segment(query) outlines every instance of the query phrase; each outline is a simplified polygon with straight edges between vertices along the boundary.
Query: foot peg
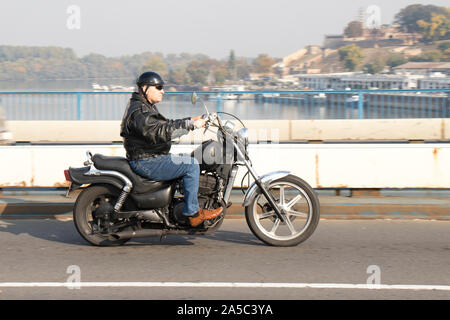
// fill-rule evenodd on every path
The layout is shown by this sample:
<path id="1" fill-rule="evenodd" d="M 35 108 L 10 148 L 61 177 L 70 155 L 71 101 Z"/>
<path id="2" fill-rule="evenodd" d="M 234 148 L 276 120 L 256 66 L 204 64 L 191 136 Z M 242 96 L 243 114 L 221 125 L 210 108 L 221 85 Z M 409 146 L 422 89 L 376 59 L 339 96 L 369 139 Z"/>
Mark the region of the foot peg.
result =
<path id="1" fill-rule="evenodd" d="M 188 218 L 192 227 L 195 227 L 199 225 L 204 221 L 212 219 L 220 215 L 224 208 L 220 207 L 219 208 L 211 210 L 202 209 L 198 212 L 196 216 Z"/>

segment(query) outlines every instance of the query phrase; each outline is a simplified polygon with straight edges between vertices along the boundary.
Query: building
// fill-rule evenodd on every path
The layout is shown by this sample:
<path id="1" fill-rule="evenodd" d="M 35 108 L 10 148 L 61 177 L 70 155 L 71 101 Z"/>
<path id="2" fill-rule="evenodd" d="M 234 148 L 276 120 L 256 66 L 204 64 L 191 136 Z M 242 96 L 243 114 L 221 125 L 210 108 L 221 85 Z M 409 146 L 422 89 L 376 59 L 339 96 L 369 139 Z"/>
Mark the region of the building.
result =
<path id="1" fill-rule="evenodd" d="M 421 89 L 450 89 L 450 77 L 430 77 L 418 80 L 418 87 Z"/>
<path id="2" fill-rule="evenodd" d="M 403 75 L 405 76 L 395 75 L 382 75 L 360 74 L 354 75 L 341 77 L 335 84 L 333 89 L 342 90 L 349 88 L 353 90 L 367 90 L 386 89 L 390 90 L 397 89 L 412 89 L 417 88 L 417 80 L 422 76 Z"/>
<path id="3" fill-rule="evenodd" d="M 344 73 L 322 74 L 297 74 L 299 86 L 301 88 L 307 89 L 320 90 L 335 89 L 336 83 L 340 81 L 341 77 L 356 73 L 348 72 Z"/>
<path id="4" fill-rule="evenodd" d="M 337 35 L 325 35 L 323 44 L 323 48 L 330 49 L 337 49 L 343 46 L 351 44 L 355 44 L 362 48 L 384 47 L 399 46 L 407 46 L 416 44 L 422 36 L 416 33 L 409 33 L 401 32 L 399 25 L 384 25 L 377 29 L 370 29 L 364 28 L 362 36 L 356 37 L 347 37 L 343 34 Z"/>
<path id="5" fill-rule="evenodd" d="M 334 74 L 301 74 L 297 75 L 298 79 L 299 86 L 300 88 L 317 90 L 322 90 L 333 89 L 334 83 L 344 75 L 349 73 L 338 73 Z"/>
<path id="6" fill-rule="evenodd" d="M 329 49 L 337 49 L 345 45 L 346 43 L 343 35 L 325 35 L 324 38 L 323 47 Z"/>
<path id="7" fill-rule="evenodd" d="M 394 68 L 395 74 L 413 74 L 420 75 L 429 76 L 435 73 L 441 73 L 450 76 L 450 62 L 409 62 L 398 66 Z"/>
<path id="8" fill-rule="evenodd" d="M 354 72 L 356 73 L 344 73 L 308 75 L 304 74 L 297 75 L 300 88 L 306 88 L 316 90 L 327 90 L 331 89 L 336 90 L 360 90 L 383 89 L 412 89 L 418 87 L 418 79 L 424 78 L 423 76 L 405 75 L 373 75 Z"/>

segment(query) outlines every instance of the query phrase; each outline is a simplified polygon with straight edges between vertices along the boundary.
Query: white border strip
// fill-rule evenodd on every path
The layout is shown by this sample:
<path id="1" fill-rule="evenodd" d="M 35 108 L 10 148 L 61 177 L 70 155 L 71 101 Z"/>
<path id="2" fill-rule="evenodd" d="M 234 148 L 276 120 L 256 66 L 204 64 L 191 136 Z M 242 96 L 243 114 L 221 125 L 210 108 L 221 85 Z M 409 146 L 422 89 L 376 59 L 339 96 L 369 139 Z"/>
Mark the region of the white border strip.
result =
<path id="1" fill-rule="evenodd" d="M 358 289 L 381 290 L 435 290 L 450 291 L 450 285 L 405 285 L 361 284 L 329 283 L 256 283 L 234 282 L 5 282 L 0 284 L 0 288 L 19 288 L 42 287 L 47 287 L 52 288 L 56 287 L 77 288 L 102 287 L 144 287 L 148 288 L 157 287 L 164 287 L 168 288 L 175 287 L 214 288 L 283 288 L 288 289 L 303 288 L 326 289 Z"/>

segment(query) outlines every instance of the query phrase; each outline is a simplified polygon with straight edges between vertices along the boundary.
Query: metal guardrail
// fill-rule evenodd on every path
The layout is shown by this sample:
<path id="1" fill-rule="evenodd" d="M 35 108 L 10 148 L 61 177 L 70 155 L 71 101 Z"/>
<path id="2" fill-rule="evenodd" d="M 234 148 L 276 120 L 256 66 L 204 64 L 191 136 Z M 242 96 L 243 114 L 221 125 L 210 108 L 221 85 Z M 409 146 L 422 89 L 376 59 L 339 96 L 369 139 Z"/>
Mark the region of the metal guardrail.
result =
<path id="1" fill-rule="evenodd" d="M 207 103 L 209 109 L 214 112 L 223 111 L 232 113 L 243 119 L 288 119 L 292 120 L 311 119 L 355 119 L 418 118 L 448 118 L 450 114 L 450 89 L 419 89 L 417 90 L 372 90 L 324 91 L 240 91 L 198 92 Z M 0 92 L 0 105 L 4 108 L 6 120 L 120 120 L 130 97 L 131 92 L 99 92 L 83 91 L 81 92 Z M 164 101 L 157 105 L 159 109 L 167 118 L 180 118 L 204 112 L 202 108 L 190 105 L 190 98 L 191 92 L 166 92 Z"/>

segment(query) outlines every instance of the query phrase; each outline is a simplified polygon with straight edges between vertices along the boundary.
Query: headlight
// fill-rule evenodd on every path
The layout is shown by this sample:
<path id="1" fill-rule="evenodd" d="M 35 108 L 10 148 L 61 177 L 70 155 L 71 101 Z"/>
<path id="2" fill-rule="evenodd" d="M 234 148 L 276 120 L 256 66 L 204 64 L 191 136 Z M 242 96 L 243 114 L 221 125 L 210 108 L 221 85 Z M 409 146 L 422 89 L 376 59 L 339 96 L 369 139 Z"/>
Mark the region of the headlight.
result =
<path id="1" fill-rule="evenodd" d="M 234 123 L 230 121 L 226 121 L 226 124 L 225 122 L 224 126 L 227 131 L 227 132 L 232 133 L 234 130 L 235 125 Z"/>
<path id="2" fill-rule="evenodd" d="M 248 129 L 247 128 L 243 128 L 238 131 L 237 132 L 237 136 L 240 142 L 242 142 L 244 146 L 246 146 L 248 145 L 249 137 Z"/>
<path id="3" fill-rule="evenodd" d="M 241 151 L 245 156 L 246 154 L 246 150 L 248 146 L 249 142 L 249 133 L 247 128 L 242 128 L 236 132 L 236 138 L 238 146 Z M 238 155 L 238 159 L 239 161 L 243 161 L 246 159 L 241 159 Z M 247 156 L 244 157 L 247 158 Z"/>
<path id="4" fill-rule="evenodd" d="M 234 131 L 235 124 L 234 123 L 230 121 L 226 121 L 224 125 L 223 126 L 225 130 L 228 134 L 232 136 Z M 219 142 L 223 142 L 224 140 L 223 134 L 219 129 L 217 132 L 217 137 Z"/>

